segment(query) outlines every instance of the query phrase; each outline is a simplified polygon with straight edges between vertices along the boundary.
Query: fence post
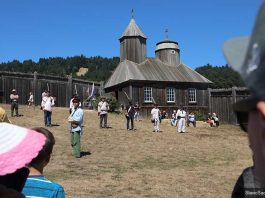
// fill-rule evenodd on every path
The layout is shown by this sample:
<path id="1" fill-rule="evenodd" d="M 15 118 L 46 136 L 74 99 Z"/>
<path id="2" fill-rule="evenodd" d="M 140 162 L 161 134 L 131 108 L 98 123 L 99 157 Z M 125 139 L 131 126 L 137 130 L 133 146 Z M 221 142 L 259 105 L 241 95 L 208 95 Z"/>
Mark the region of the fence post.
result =
<path id="1" fill-rule="evenodd" d="M 38 81 L 37 83 L 38 79 L 38 75 L 37 71 L 34 72 L 33 85 L 33 91 L 32 89 L 34 97 L 33 98 L 35 107 L 37 104 L 37 99 L 36 101 L 37 94 L 37 90 L 38 86 L 37 85 Z"/>
<path id="2" fill-rule="evenodd" d="M 212 89 L 210 88 L 206 89 L 208 90 L 208 113 L 211 112 L 212 109 L 211 104 L 211 93 Z"/>
<path id="3" fill-rule="evenodd" d="M 67 100 L 65 106 L 66 104 L 66 108 L 68 105 L 68 101 L 70 101 L 73 94 L 72 93 L 73 82 L 72 77 L 72 72 L 68 77 L 68 83 L 67 88 L 68 86 L 66 97 L 67 95 Z"/>
<path id="4" fill-rule="evenodd" d="M 237 100 L 237 98 L 236 87 L 232 87 L 232 103 L 230 111 L 232 111 L 233 118 L 233 122 L 232 120 L 233 124 L 237 124 L 237 119 L 233 112 L 233 107 L 232 109 L 233 105 L 234 104 L 235 104 Z"/>

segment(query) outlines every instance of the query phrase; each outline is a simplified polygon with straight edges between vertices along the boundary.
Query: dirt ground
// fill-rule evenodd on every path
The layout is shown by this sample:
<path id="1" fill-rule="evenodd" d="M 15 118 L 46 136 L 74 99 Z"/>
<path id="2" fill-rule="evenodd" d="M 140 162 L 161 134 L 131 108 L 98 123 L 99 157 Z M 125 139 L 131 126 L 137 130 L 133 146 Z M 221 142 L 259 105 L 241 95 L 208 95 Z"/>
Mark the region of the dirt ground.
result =
<path id="1" fill-rule="evenodd" d="M 99 129 L 99 120 L 96 111 L 85 110 L 85 131 L 81 141 L 84 156 L 78 160 L 72 156 L 67 122 L 68 108 L 54 108 L 52 119 L 53 126 L 49 128 L 56 138 L 56 143 L 51 161 L 43 173 L 50 179 L 63 185 L 66 193 L 66 197 L 90 197 L 94 198 L 111 197 L 126 198 L 133 197 L 164 197 L 169 198 L 186 197 L 230 197 L 234 185 L 238 177 L 244 168 L 251 165 L 251 153 L 248 147 L 247 137 L 238 127 L 230 125 L 222 125 L 218 128 L 210 128 L 206 123 L 200 122 L 196 128 L 191 127 L 187 128 L 188 133 L 182 134 L 177 133 L 175 127 L 170 126 L 169 121 L 163 120 L 161 124 L 162 133 L 154 133 L 151 121 L 146 119 L 135 123 L 137 130 L 132 132 L 126 130 L 124 115 L 109 114 L 109 129 Z M 10 118 L 13 123 L 19 125 L 27 127 L 34 127 L 43 126 L 43 112 L 38 108 L 29 108 L 20 105 L 18 112 L 24 116 Z M 10 105 L 2 104 L 2 105 L 10 116 Z"/>

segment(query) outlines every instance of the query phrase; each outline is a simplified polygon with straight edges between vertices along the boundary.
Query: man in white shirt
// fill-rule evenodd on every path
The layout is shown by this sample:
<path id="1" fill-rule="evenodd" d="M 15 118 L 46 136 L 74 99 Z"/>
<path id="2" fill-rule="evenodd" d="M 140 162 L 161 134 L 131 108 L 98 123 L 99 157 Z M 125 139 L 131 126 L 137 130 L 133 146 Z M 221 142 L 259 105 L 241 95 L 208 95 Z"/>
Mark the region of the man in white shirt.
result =
<path id="1" fill-rule="evenodd" d="M 46 96 L 43 97 L 42 100 L 41 106 L 44 113 L 44 123 L 46 127 L 50 127 L 51 125 L 52 108 L 54 105 L 55 104 L 54 101 L 53 97 L 51 97 L 49 91 L 48 93 L 47 91 Z"/>
<path id="2" fill-rule="evenodd" d="M 105 102 L 105 97 L 103 96 L 102 95 L 101 100 L 98 104 L 98 116 L 100 116 L 100 128 L 107 128 L 107 119 L 108 115 L 109 105 L 107 102 L 106 100 Z"/>
<path id="3" fill-rule="evenodd" d="M 185 133 L 186 123 L 186 110 L 185 112 L 183 107 L 182 107 L 177 111 L 177 115 L 176 115 L 178 119 L 178 132 L 181 133 Z"/>

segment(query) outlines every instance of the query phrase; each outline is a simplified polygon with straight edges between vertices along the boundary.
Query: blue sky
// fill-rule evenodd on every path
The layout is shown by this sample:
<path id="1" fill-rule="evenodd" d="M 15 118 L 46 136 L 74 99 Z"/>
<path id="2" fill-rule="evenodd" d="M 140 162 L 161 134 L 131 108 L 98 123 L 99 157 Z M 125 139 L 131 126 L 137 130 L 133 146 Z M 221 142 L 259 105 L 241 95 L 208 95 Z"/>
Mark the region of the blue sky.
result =
<path id="1" fill-rule="evenodd" d="M 134 9 L 134 17 L 138 25 L 148 38 L 147 43 L 147 53 L 148 57 L 154 57 L 155 44 L 165 39 L 165 29 L 169 30 L 169 39 L 173 40 L 178 42 L 181 50 L 181 62 L 192 68 L 198 67 L 208 63 L 217 66 L 225 65 L 226 63 L 222 51 L 223 42 L 233 37 L 250 35 L 258 9 L 262 0 L 0 0 L 0 62 L 4 62 L 11 61 L 15 59 L 22 61 L 30 59 L 37 61 L 41 58 L 74 56 L 83 54 L 87 57 L 94 56 L 99 56 L 108 57 L 119 56 L 120 51 L 119 38 L 127 26 L 131 18 L 131 10 Z"/>

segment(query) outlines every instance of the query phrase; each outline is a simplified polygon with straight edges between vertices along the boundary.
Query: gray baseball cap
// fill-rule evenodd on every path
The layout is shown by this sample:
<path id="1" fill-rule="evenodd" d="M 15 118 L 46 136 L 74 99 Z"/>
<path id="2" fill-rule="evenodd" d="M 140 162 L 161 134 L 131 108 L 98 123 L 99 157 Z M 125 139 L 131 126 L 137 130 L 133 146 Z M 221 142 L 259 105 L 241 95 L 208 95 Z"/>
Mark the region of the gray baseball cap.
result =
<path id="1" fill-rule="evenodd" d="M 245 37 L 237 38 L 230 40 L 226 41 L 223 48 L 224 54 L 227 60 L 229 65 L 236 71 L 240 74 L 246 84 L 254 97 L 260 99 L 265 100 L 265 39 L 265 2 L 263 2 L 258 13 L 252 33 L 250 37 Z"/>

